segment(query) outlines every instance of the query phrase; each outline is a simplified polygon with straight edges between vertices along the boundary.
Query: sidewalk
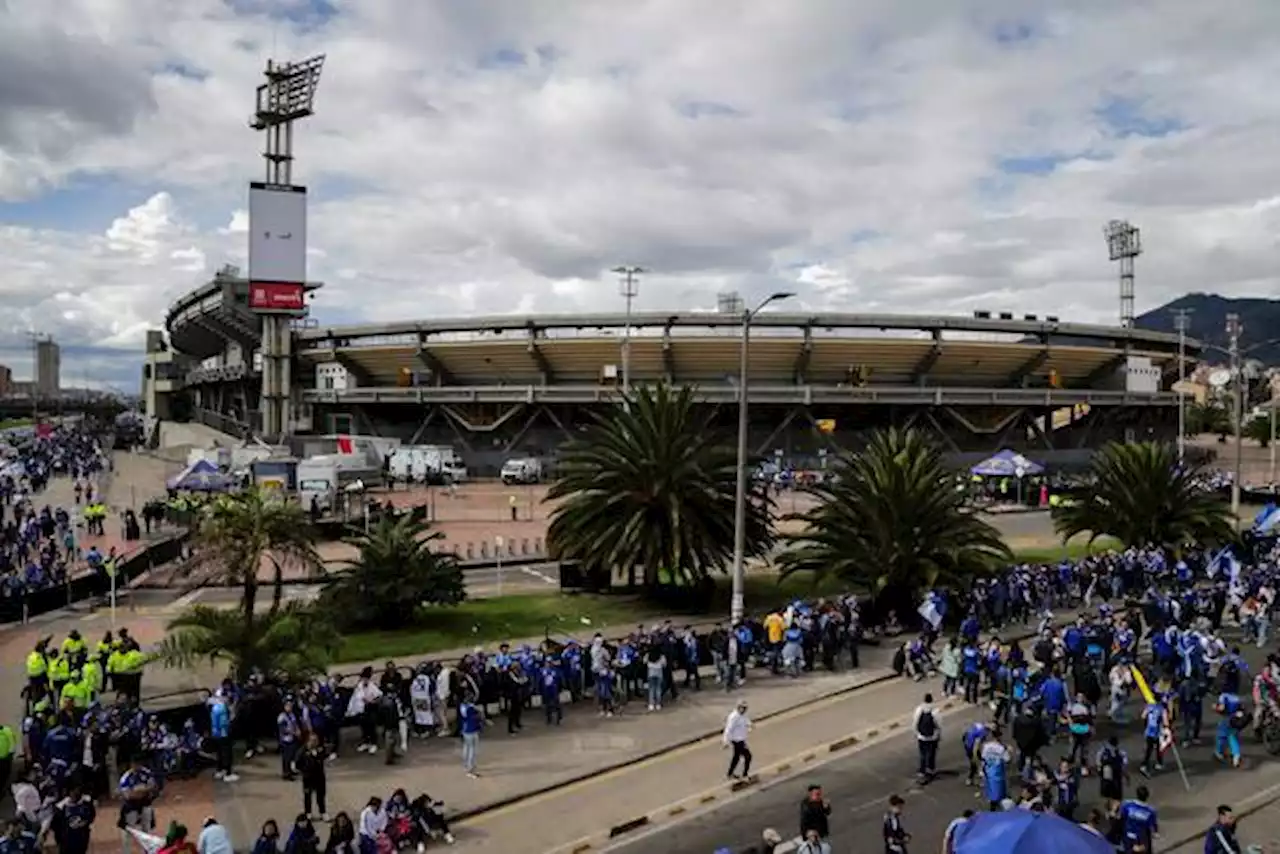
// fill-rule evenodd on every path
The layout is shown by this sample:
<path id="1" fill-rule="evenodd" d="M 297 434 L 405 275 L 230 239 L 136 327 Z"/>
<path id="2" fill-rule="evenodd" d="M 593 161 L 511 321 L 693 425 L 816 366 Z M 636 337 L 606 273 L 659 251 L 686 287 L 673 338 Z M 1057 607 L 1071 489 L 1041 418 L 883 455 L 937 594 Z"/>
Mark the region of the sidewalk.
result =
<path id="1" fill-rule="evenodd" d="M 724 780 L 719 734 L 728 711 L 739 698 L 748 701 L 757 724 L 754 746 L 762 764 L 822 740 L 829 731 L 840 735 L 859 728 L 859 720 L 877 720 L 896 713 L 926 689 L 916 682 L 895 679 L 888 686 L 858 691 L 856 710 L 831 698 L 890 677 L 891 648 L 867 649 L 860 670 L 807 674 L 796 680 L 753 670 L 743 688 L 728 695 L 705 677 L 702 692 L 681 691 L 679 700 L 660 712 L 648 714 L 644 702 L 634 700 L 613 719 L 599 718 L 591 701 L 566 706 L 563 726 L 548 728 L 539 708 L 526 714 L 522 736 L 507 736 L 505 717 L 498 716 L 482 736 L 479 754 L 481 778 L 469 780 L 461 767 L 458 741 L 445 738 L 410 743 L 410 754 L 394 767 L 384 766 L 382 757 L 347 753 L 329 770 L 330 813 L 361 808 L 371 794 L 385 796 L 402 786 L 413 796 L 423 790 L 446 801 L 450 816 L 474 816 L 462 821 L 459 844 L 498 837 L 509 850 L 543 851 L 626 819 L 653 801 L 661 805 Z M 270 755 L 237 769 L 242 781 L 225 789 L 233 813 L 221 816 L 237 840 L 248 839 L 267 818 L 293 815 L 299 804 L 299 785 L 280 782 L 278 761 Z M 586 788 L 592 788 L 589 805 L 583 801 Z M 672 767 L 678 768 L 679 780 L 672 780 Z"/>

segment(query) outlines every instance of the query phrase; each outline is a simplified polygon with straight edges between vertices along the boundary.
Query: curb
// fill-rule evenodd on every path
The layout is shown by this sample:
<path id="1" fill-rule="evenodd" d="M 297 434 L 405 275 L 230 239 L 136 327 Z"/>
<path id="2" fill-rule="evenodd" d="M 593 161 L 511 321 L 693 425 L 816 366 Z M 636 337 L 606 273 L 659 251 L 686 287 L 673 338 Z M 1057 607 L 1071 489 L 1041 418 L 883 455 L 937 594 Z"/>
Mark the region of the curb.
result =
<path id="1" fill-rule="evenodd" d="M 719 736 L 720 729 L 710 732 L 704 731 L 696 735 L 625 761 L 617 762 L 601 768 L 477 807 L 459 811 L 448 816 L 451 822 L 459 822 L 551 793 L 562 788 L 602 777 L 637 763 L 663 757 Z M 832 698 L 854 693 L 872 686 L 903 678 L 891 670 L 838 689 L 818 695 L 804 702 L 752 719 L 756 723 L 761 723 Z M 619 835 L 638 829 L 648 823 L 648 817 L 643 817 L 638 825 L 620 831 Z M 750 786 L 750 781 L 739 781 L 741 789 Z"/>
<path id="2" fill-rule="evenodd" d="M 1280 791 L 1273 791 L 1280 787 L 1272 786 L 1273 793 L 1267 796 L 1260 802 L 1240 810 L 1234 811 L 1237 821 L 1256 814 L 1280 801 Z M 1182 849 L 1187 846 L 1203 842 L 1207 830 L 1202 830 L 1193 834 L 1171 842 L 1166 846 L 1162 846 L 1162 852 L 1172 852 Z M 1248 850 L 1249 846 L 1246 842 L 1241 850 Z"/>
<path id="3" fill-rule="evenodd" d="M 621 837 L 655 824 L 662 820 L 684 817 L 694 809 L 720 804 L 734 794 L 755 788 L 761 775 L 721 785 L 696 797 L 696 803 L 679 802 L 611 827 L 607 832 L 587 837 L 555 850 L 567 854 L 581 854 L 602 848 L 598 838 L 609 844 Z M 448 816 L 451 822 L 460 822 L 551 793 L 563 787 L 578 784 L 602 777 L 637 763 L 659 758 L 716 737 L 718 730 L 697 735 L 626 761 L 619 762 L 579 775 L 477 807 L 459 811 Z M 900 730 L 903 723 L 897 721 L 845 737 L 805 752 L 799 761 L 801 767 L 818 759 Z M 805 701 L 754 719 L 757 724 L 811 706 L 831 698 L 855 693 L 869 687 L 904 678 L 890 669 L 884 673 L 862 682 L 814 697 Z M 769 767 L 773 776 L 792 773 L 798 763 L 794 759 Z M 1037 635 L 1029 626 L 1003 639 L 1005 643 L 1025 640 Z M 955 697 L 934 706 L 939 711 L 951 710 L 955 705 Z M 774 854 L 786 854 L 785 843 Z"/>
<path id="4" fill-rule="evenodd" d="M 698 812 L 715 809 L 740 794 L 756 790 L 769 783 L 791 778 L 809 766 L 825 764 L 837 754 L 878 743 L 900 733 L 907 724 L 900 718 L 882 723 L 809 749 L 798 755 L 773 764 L 745 779 L 721 783 L 700 793 L 672 803 L 555 850 L 554 854 L 586 854 L 593 851 L 601 851 L 621 842 L 621 838 L 640 830 L 653 828 L 666 822 L 688 818 Z M 935 705 L 935 712 L 940 714 L 954 710 L 964 704 L 960 698 L 951 697 Z M 795 840 L 785 840 L 774 848 L 774 854 L 785 854 L 797 848 Z"/>

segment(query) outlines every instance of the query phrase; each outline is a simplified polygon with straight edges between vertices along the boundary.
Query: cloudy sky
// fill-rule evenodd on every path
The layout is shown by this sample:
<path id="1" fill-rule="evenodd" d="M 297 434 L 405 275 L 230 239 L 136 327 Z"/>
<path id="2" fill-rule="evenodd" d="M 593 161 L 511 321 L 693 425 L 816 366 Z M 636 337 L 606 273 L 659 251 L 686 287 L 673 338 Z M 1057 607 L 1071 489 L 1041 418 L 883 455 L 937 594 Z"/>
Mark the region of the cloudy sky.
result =
<path id="1" fill-rule="evenodd" d="M 64 382 L 135 386 L 143 331 L 160 323 L 167 304 L 225 262 L 244 263 L 247 180 L 261 176 L 260 139 L 246 125 L 265 60 L 328 54 L 314 116 L 298 131 L 296 180 L 311 188 L 310 277 L 326 283 L 313 311 L 331 321 L 620 308 L 612 266 L 631 262 L 649 267 L 636 307 L 647 310 L 713 307 L 717 291 L 796 290 L 798 309 L 967 312 L 981 307 L 1110 322 L 1118 316 L 1115 275 L 1101 234 L 1106 220 L 1123 217 L 1141 226 L 1148 253 L 1138 260 L 1138 311 L 1193 289 L 1236 295 L 1272 295 L 1280 216 L 1279 4 L 1271 0 L 1068 0 L 1036 4 L 1018 0 L 317 0 L 0 0 L 0 359 L 27 376 L 31 360 L 18 343 L 26 329 L 52 333 L 64 346 Z"/>

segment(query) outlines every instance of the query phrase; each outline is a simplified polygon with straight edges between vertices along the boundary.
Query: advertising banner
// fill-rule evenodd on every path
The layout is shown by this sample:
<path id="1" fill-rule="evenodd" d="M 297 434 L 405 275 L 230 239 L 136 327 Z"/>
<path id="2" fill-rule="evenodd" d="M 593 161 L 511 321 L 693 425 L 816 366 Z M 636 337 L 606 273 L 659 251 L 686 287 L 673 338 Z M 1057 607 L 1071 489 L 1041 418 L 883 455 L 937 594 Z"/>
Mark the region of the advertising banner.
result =
<path id="1" fill-rule="evenodd" d="M 302 187 L 271 185 L 255 182 L 249 185 L 249 257 L 250 306 L 253 310 L 271 312 L 299 312 L 305 309 L 303 285 L 306 281 L 306 190 Z"/>

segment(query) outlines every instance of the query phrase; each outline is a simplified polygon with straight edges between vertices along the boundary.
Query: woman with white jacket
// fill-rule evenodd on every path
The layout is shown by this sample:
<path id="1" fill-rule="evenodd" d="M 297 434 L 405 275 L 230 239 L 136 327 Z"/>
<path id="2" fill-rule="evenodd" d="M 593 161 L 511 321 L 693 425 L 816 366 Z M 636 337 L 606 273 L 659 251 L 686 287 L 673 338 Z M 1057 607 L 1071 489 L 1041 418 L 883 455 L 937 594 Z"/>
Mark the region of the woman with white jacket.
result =
<path id="1" fill-rule="evenodd" d="M 382 692 L 372 680 L 373 672 L 372 667 L 366 667 L 361 672 L 359 680 L 353 690 L 346 712 L 348 718 L 355 718 L 359 720 L 361 732 L 361 740 L 356 749 L 360 752 L 378 753 L 376 720 L 377 702 L 382 697 Z"/>
<path id="2" fill-rule="evenodd" d="M 956 693 L 960 672 L 960 648 L 958 640 L 954 638 L 944 647 L 940 660 L 939 670 L 943 677 L 943 696 L 951 696 Z"/>
<path id="3" fill-rule="evenodd" d="M 378 837 L 385 833 L 388 823 L 388 818 L 380 798 L 373 796 L 358 817 L 357 833 L 358 844 L 361 854 L 377 854 L 378 848 Z"/>

